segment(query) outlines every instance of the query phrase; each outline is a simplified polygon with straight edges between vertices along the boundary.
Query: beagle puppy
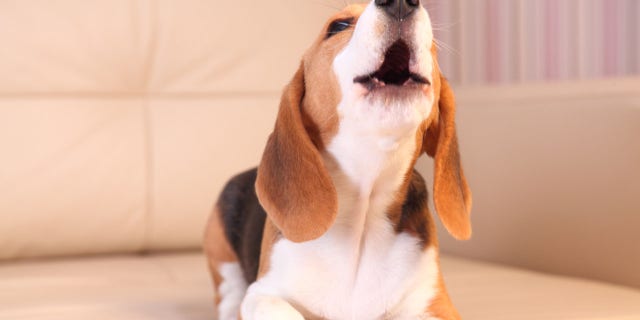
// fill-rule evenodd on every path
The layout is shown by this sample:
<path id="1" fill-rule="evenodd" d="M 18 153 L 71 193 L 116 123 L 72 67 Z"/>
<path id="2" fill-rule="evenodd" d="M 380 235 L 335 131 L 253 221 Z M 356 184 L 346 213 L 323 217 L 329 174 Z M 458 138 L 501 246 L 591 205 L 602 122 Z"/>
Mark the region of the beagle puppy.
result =
<path id="1" fill-rule="evenodd" d="M 303 57 L 300 67 L 284 90 L 274 130 L 267 143 L 259 167 L 240 174 L 230 180 L 220 196 L 207 228 L 204 245 L 217 294 L 216 299 L 218 319 L 277 320 L 328 319 L 332 320 L 413 319 L 460 319 L 446 291 L 440 270 L 435 226 L 427 205 L 428 197 L 425 181 L 412 167 L 423 152 L 434 158 L 434 206 L 446 229 L 457 239 L 468 239 L 471 233 L 470 220 L 471 194 L 461 167 L 455 125 L 454 95 L 438 66 L 430 17 L 418 0 L 374 0 L 369 3 L 349 6 L 331 18 Z"/>

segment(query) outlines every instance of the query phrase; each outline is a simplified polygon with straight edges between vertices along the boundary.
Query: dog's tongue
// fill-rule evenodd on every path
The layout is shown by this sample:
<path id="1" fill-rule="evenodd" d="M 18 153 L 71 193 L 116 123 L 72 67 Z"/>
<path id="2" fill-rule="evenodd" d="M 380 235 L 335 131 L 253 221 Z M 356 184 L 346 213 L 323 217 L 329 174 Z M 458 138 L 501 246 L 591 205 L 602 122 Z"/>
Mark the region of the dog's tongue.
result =
<path id="1" fill-rule="evenodd" d="M 410 50 L 407 44 L 401 40 L 397 40 L 386 52 L 384 61 L 379 70 L 374 73 L 374 76 L 387 84 L 396 85 L 403 85 L 410 77 L 409 65 L 410 61 Z"/>

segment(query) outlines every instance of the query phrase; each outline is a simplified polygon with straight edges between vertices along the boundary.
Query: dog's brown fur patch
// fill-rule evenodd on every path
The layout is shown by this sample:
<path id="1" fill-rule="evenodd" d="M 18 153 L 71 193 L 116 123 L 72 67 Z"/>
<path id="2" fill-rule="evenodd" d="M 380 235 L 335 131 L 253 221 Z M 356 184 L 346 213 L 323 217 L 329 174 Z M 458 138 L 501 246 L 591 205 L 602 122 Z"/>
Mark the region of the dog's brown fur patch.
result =
<path id="1" fill-rule="evenodd" d="M 213 281 L 215 293 L 215 301 L 216 307 L 222 299 L 218 293 L 218 288 L 223 280 L 218 271 L 218 267 L 223 263 L 228 262 L 230 263 L 238 261 L 237 257 L 227 239 L 225 236 L 225 232 L 222 221 L 221 213 L 217 205 L 213 211 L 206 226 L 203 247 L 206 255 L 209 268 Z"/>

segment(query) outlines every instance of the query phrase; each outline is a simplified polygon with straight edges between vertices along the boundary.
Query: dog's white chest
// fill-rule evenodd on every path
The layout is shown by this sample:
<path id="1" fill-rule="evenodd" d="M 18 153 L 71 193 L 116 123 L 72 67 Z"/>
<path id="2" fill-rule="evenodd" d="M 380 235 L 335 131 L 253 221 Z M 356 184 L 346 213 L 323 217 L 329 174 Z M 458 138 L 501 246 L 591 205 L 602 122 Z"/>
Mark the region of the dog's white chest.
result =
<path id="1" fill-rule="evenodd" d="M 349 319 L 402 319 L 423 314 L 435 292 L 438 271 L 435 256 L 435 251 L 430 249 L 423 251 L 417 239 L 406 234 L 396 234 L 388 222 L 379 221 L 377 225 L 373 225 L 365 240 L 359 257 L 354 258 L 353 248 L 344 244 L 349 242 L 349 231 L 347 227 L 336 226 L 321 238 L 310 242 L 298 244 L 285 240 L 279 241 L 273 248 L 270 271 L 254 286 L 268 290 L 263 294 L 273 294 L 283 297 L 307 316 L 334 320 Z"/>

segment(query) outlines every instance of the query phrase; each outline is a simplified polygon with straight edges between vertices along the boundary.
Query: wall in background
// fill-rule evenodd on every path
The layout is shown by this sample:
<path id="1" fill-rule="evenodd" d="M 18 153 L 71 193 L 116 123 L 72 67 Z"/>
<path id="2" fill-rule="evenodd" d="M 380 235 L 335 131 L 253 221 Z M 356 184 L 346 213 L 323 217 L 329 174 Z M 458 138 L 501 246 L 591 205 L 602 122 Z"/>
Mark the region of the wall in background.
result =
<path id="1" fill-rule="evenodd" d="M 640 74 L 640 0 L 426 0 L 441 48 L 440 59 L 443 70 L 451 80 L 459 84 L 506 83 L 628 76 Z"/>

